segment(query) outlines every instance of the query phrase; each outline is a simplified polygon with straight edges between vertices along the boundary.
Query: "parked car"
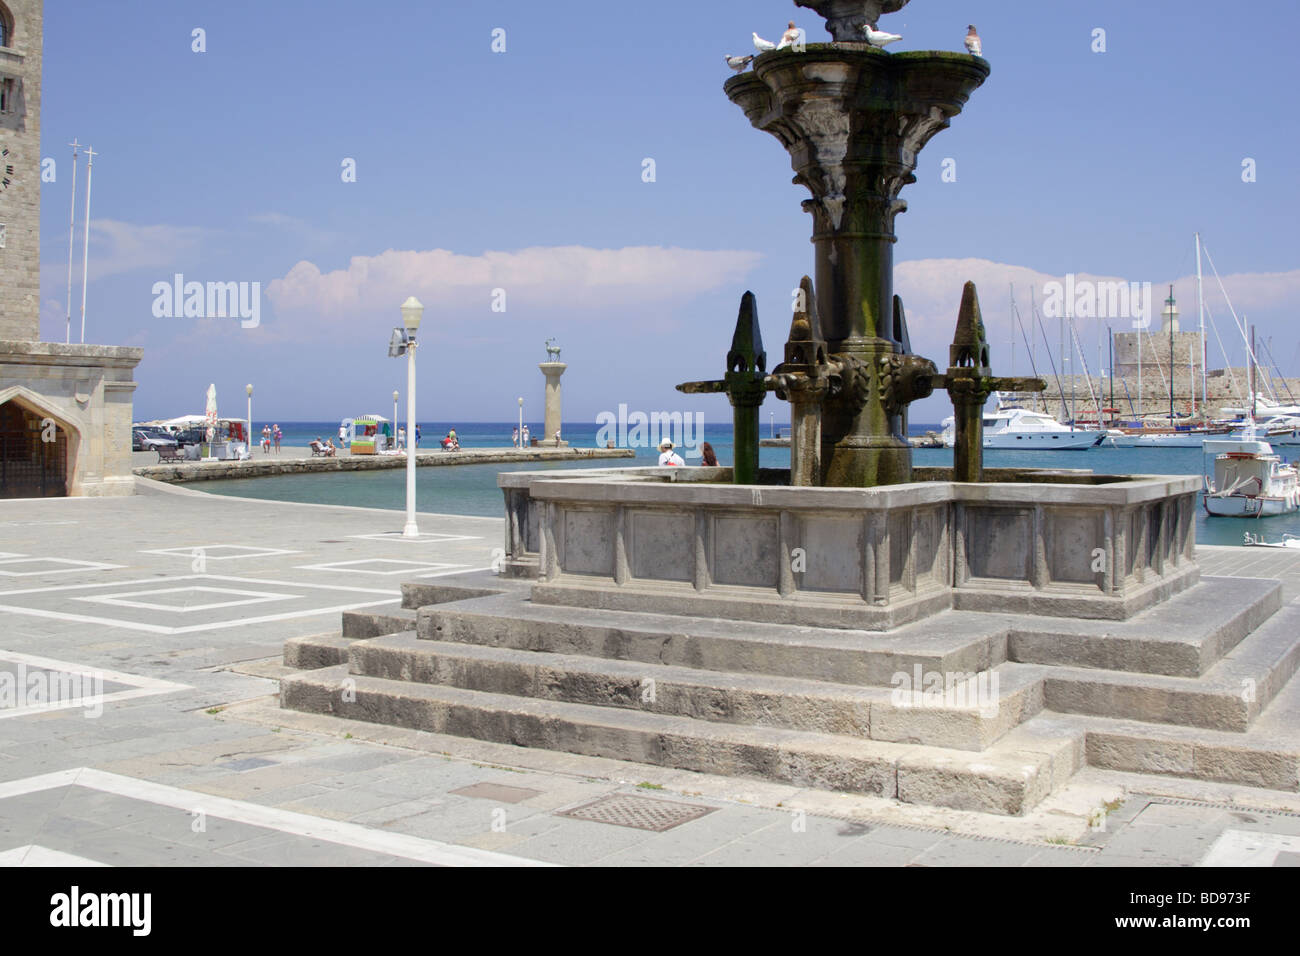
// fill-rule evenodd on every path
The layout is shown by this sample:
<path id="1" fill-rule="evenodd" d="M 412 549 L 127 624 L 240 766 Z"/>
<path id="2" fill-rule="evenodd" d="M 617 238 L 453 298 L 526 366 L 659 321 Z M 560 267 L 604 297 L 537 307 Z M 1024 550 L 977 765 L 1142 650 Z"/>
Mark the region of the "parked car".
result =
<path id="1" fill-rule="evenodd" d="M 142 428 L 132 428 L 132 451 L 155 451 L 160 447 L 174 447 L 178 444 L 176 439 L 156 429 Z"/>

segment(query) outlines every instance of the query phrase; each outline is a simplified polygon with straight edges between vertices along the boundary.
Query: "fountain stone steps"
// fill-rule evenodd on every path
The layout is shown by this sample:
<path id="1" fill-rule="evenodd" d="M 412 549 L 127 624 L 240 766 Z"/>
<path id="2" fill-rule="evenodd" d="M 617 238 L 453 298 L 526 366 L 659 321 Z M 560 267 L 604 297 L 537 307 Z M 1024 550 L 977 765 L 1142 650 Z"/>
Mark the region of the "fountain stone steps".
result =
<path id="1" fill-rule="evenodd" d="M 1198 586 L 1178 594 L 1164 603 L 1123 622 L 1103 622 L 1049 618 L 1019 618 L 1008 634 L 1008 658 L 1023 662 L 1193 677 L 1201 675 L 1282 606 L 1281 584 L 1276 580 L 1203 576 Z"/>
<path id="2" fill-rule="evenodd" d="M 534 604 L 515 595 L 499 596 L 420 609 L 417 631 L 422 639 L 651 663 L 672 664 L 713 671 L 766 674 L 855 685 L 889 686 L 898 673 L 912 674 L 917 666 L 926 672 L 976 673 L 1006 661 L 1006 623 L 992 616 L 939 614 L 922 625 L 910 625 L 891 632 L 882 632 L 790 626 L 621 611 L 590 610 Z"/>
<path id="3" fill-rule="evenodd" d="M 447 590 L 447 601 L 415 609 L 348 612 L 345 634 L 299 638 L 297 654 L 318 664 L 346 653 L 348 662 L 288 676 L 281 681 L 283 707 L 498 742 L 890 797 L 910 802 L 1015 815 L 1034 805 L 1084 764 L 1295 790 L 1300 745 L 1284 732 L 1300 718 L 1300 691 L 1290 679 L 1300 665 L 1300 605 L 1281 606 L 1277 582 L 1207 577 L 1198 587 L 1173 599 L 1174 617 L 1141 615 L 1130 622 L 1074 621 L 955 611 L 884 633 L 534 604 L 524 588 Z M 920 680 L 933 673 L 988 677 L 996 712 L 970 707 L 898 706 L 891 691 L 900 674 Z M 1064 664 L 1017 662 L 1015 652 L 1043 657 L 1055 634 Z M 653 681 L 654 700 L 642 700 L 647 681 Z"/>
<path id="4" fill-rule="evenodd" d="M 1077 769 L 1083 735 L 1060 738 L 1017 731 L 982 752 L 877 741 L 779 728 L 717 723 L 683 717 L 470 690 L 446 686 L 353 675 L 345 664 L 285 677 L 280 683 L 283 707 L 443 734 L 725 775 L 758 777 L 797 785 L 1012 816 L 1032 808 Z"/>
<path id="5" fill-rule="evenodd" d="M 355 675 L 452 686 L 464 689 L 689 717 L 700 720 L 812 731 L 886 741 L 981 751 L 1042 708 L 1042 668 L 1007 663 L 954 686 L 942 694 L 910 694 L 907 688 L 864 687 L 767 675 L 714 672 L 687 667 L 417 639 L 409 632 L 357 642 L 350 649 L 350 672 Z"/>
<path id="6" fill-rule="evenodd" d="M 1048 668 L 1045 684 L 1045 702 L 1048 710 L 1245 733 L 1271 700 L 1285 687 L 1300 665 L 1300 606 L 1291 603 L 1260 625 L 1199 679 L 1072 668 Z"/>

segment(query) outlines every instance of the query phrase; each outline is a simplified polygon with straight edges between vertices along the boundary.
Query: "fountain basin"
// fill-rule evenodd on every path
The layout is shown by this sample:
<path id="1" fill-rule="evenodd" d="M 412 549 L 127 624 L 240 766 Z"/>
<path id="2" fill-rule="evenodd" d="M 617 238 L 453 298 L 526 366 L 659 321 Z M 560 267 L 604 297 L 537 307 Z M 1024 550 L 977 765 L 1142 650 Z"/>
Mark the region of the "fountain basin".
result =
<path id="1" fill-rule="evenodd" d="M 1083 472 L 1012 470 L 989 477 L 1014 479 L 975 484 L 942 480 L 946 468 L 923 471 L 930 480 L 870 488 L 797 488 L 776 484 L 783 472 L 764 473 L 774 484 L 731 485 L 729 468 L 641 468 L 586 471 L 563 477 L 550 473 L 510 473 L 498 478 L 506 498 L 508 571 L 536 578 L 531 597 L 535 603 L 882 631 L 949 609 L 1124 620 L 1198 582 L 1193 516 L 1198 482 L 1194 476 L 1101 476 Z"/>

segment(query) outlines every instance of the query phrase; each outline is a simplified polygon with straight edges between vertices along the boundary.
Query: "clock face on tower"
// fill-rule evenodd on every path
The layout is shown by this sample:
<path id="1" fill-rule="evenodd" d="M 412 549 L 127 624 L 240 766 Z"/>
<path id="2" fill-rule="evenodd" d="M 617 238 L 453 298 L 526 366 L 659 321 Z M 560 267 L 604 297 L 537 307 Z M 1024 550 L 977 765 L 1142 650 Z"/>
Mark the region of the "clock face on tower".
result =
<path id="1" fill-rule="evenodd" d="M 0 190 L 5 189 L 10 185 L 12 177 L 14 173 L 14 166 L 7 162 L 9 151 L 7 148 L 0 148 Z"/>

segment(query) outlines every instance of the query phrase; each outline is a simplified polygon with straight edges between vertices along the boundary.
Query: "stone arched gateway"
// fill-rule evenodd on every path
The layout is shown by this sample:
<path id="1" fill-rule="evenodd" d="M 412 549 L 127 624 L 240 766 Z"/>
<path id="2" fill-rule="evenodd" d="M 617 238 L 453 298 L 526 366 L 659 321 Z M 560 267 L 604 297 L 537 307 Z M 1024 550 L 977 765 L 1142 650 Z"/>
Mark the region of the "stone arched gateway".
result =
<path id="1" fill-rule="evenodd" d="M 71 489 L 80 437 L 79 429 L 59 415 L 44 407 L 38 398 L 7 389 L 0 393 L 0 498 L 60 497 L 68 495 Z"/>

